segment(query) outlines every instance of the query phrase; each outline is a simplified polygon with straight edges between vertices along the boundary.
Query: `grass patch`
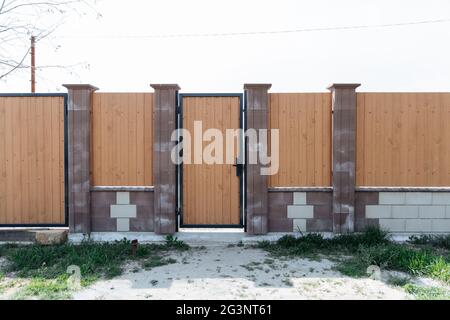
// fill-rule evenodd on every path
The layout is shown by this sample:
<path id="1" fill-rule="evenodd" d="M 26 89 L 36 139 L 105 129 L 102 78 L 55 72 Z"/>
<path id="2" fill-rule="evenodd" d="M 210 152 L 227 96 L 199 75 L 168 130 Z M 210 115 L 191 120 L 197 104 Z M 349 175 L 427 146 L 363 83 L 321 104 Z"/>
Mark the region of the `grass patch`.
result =
<path id="1" fill-rule="evenodd" d="M 31 280 L 30 284 L 19 290 L 13 297 L 13 299 L 20 300 L 26 299 L 32 297 L 43 300 L 58 300 L 67 299 L 71 297 L 71 292 L 66 277 L 62 276 L 52 280 L 41 278 L 35 278 Z"/>
<path id="2" fill-rule="evenodd" d="M 428 276 L 450 284 L 450 258 L 448 254 L 440 252 L 432 247 L 415 247 L 411 245 L 399 244 L 390 241 L 386 232 L 377 228 L 371 227 L 364 232 L 359 234 L 342 235 L 329 239 L 324 239 L 320 234 L 308 234 L 300 237 L 284 236 L 274 243 L 262 242 L 257 245 L 275 255 L 301 256 L 309 258 L 316 257 L 320 254 L 329 256 L 335 259 L 336 255 L 350 255 L 348 259 L 339 259 L 335 269 L 348 276 L 357 277 L 367 276 L 366 271 L 369 266 L 375 265 L 383 269 L 402 271 L 415 276 Z"/>
<path id="3" fill-rule="evenodd" d="M 45 299 L 51 299 L 60 297 L 64 298 L 63 294 L 67 289 L 67 268 L 74 265 L 80 267 L 81 277 L 81 285 L 86 286 L 101 278 L 112 278 L 123 274 L 123 264 L 127 261 L 133 260 L 138 261 L 144 261 L 145 268 L 149 268 L 176 262 L 172 259 L 162 258 L 167 251 L 174 250 L 184 251 L 190 248 L 185 243 L 175 238 L 168 237 L 165 244 L 151 244 L 147 245 L 139 244 L 135 255 L 133 255 L 131 242 L 127 240 L 118 241 L 111 243 L 96 243 L 88 241 L 78 245 L 68 244 L 57 246 L 48 246 L 32 245 L 26 246 L 8 245 L 0 246 L 0 254 L 8 259 L 4 271 L 13 272 L 20 278 L 31 278 L 32 282 L 21 291 L 19 298 L 27 296 L 34 296 Z"/>
<path id="4" fill-rule="evenodd" d="M 422 235 L 418 236 L 412 236 L 410 237 L 408 242 L 412 244 L 418 245 L 433 246 L 431 247 L 442 248 L 448 250 L 450 250 L 450 235 Z"/>
<path id="5" fill-rule="evenodd" d="M 407 293 L 414 295 L 416 299 L 423 300 L 450 300 L 450 291 L 443 288 L 435 287 L 424 287 L 412 284 L 407 284 L 403 287 Z"/>

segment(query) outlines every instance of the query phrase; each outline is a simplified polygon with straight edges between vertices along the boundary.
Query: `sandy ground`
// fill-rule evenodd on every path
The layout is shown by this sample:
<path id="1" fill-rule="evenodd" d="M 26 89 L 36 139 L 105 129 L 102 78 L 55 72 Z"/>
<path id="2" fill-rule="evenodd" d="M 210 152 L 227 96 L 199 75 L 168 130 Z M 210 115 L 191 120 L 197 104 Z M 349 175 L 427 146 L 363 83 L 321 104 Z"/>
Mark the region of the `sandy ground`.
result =
<path id="1" fill-rule="evenodd" d="M 305 259 L 274 259 L 265 252 L 259 249 L 235 247 L 231 248 L 225 247 L 209 247 L 205 249 L 195 249 L 181 253 L 173 253 L 169 255 L 178 262 L 148 270 L 137 270 L 136 265 L 131 264 L 126 267 L 128 271 L 116 279 L 98 282 L 89 288 L 78 292 L 73 295 L 73 299 L 413 299 L 400 289 L 392 287 L 383 282 L 370 279 L 355 279 L 344 276 L 337 272 L 332 270 L 333 262 L 325 259 L 318 261 L 312 261 Z"/>

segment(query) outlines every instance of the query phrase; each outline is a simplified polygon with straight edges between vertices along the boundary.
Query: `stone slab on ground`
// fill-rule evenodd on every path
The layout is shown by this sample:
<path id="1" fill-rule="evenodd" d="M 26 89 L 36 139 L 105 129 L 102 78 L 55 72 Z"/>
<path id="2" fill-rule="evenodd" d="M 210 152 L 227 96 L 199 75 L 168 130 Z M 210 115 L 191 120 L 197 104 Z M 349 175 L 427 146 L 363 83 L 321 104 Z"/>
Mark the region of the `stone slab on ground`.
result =
<path id="1" fill-rule="evenodd" d="M 64 243 L 67 242 L 68 238 L 68 231 L 66 230 L 45 230 L 41 231 L 36 231 L 35 236 L 35 242 L 41 245 L 59 245 Z"/>

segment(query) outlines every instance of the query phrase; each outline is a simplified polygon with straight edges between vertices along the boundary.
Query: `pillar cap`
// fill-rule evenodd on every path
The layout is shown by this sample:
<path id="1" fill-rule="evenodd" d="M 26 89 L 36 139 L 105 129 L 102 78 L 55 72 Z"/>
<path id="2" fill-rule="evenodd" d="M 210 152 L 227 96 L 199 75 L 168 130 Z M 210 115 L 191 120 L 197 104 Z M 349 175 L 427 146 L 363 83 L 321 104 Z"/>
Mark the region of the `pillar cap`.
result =
<path id="1" fill-rule="evenodd" d="M 331 85 L 326 89 L 330 90 L 339 89 L 355 89 L 362 85 L 359 83 L 335 83 Z"/>
<path id="2" fill-rule="evenodd" d="M 92 85 L 88 84 L 63 84 L 63 87 L 67 88 L 69 90 L 86 90 L 95 91 L 100 89 Z"/>
<path id="3" fill-rule="evenodd" d="M 166 89 L 180 90 L 180 88 L 178 84 L 150 84 L 151 87 L 156 90 L 162 90 Z"/>
<path id="4" fill-rule="evenodd" d="M 264 83 L 246 83 L 248 84 L 244 84 L 244 89 L 264 89 L 269 90 L 272 86 L 272 84 Z"/>

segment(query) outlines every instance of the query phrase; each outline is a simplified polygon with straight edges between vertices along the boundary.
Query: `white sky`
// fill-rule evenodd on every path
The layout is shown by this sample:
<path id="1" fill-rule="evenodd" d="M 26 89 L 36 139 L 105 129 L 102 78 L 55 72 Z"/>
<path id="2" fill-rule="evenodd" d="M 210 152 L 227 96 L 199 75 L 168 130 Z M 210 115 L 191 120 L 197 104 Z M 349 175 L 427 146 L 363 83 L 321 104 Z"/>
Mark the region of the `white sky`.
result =
<path id="1" fill-rule="evenodd" d="M 298 92 L 325 91 L 328 84 L 335 82 L 362 82 L 361 91 L 450 91 L 450 23 L 428 24 L 372 29 L 208 38 L 112 38 L 118 35 L 145 35 L 263 31 L 334 26 L 371 25 L 450 18 L 450 0 L 317 0 L 313 1 L 265 0 L 230 0 L 224 1 L 198 0 L 182 1 L 106 0 L 98 3 L 96 9 L 104 16 L 98 20 L 94 13 L 83 17 L 74 16 L 48 39 L 37 45 L 37 65 L 71 65 L 83 62 L 89 62 L 90 68 L 76 67 L 72 73 L 59 69 L 44 69 L 38 73 L 37 91 L 42 92 L 65 91 L 61 83 L 89 83 L 99 87 L 102 91 L 151 91 L 149 83 L 178 83 L 184 92 L 241 92 L 244 82 L 268 82 L 273 84 L 271 92 Z M 29 92 L 29 71 L 21 71 L 0 83 L 0 92 Z"/>

